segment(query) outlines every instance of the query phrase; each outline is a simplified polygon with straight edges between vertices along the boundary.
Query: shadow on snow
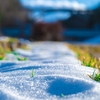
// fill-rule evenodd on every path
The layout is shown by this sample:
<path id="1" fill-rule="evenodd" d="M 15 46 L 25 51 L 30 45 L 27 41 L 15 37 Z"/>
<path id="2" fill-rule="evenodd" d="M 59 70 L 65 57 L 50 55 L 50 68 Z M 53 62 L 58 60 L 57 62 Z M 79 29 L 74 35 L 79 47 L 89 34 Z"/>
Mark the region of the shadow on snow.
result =
<path id="1" fill-rule="evenodd" d="M 25 70 L 38 69 L 42 67 L 43 66 L 34 66 L 26 65 L 28 66 L 25 65 L 24 67 L 24 64 L 20 64 L 10 63 L 2 63 L 0 66 L 0 72 L 7 72 L 19 70 Z"/>
<path id="2" fill-rule="evenodd" d="M 62 78 L 58 78 L 56 79 L 50 83 L 48 88 L 47 91 L 49 94 L 59 96 L 61 97 L 63 93 L 64 96 L 75 94 L 82 92 L 84 92 L 91 89 L 93 86 L 93 85 L 88 83 L 84 81 L 71 78 L 65 78 L 67 79 Z"/>

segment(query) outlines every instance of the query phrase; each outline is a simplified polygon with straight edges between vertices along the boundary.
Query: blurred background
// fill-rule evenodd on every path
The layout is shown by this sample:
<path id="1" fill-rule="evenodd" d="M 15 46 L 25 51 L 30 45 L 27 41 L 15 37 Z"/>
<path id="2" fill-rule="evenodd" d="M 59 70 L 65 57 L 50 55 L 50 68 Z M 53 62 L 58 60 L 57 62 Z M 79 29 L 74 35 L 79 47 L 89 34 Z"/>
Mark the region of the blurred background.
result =
<path id="1" fill-rule="evenodd" d="M 2 35 L 14 37 L 23 38 L 31 40 L 35 40 L 44 41 L 42 40 L 51 41 L 64 41 L 73 42 L 92 43 L 100 43 L 100 0 L 0 0 L 0 33 L 1 37 Z"/>

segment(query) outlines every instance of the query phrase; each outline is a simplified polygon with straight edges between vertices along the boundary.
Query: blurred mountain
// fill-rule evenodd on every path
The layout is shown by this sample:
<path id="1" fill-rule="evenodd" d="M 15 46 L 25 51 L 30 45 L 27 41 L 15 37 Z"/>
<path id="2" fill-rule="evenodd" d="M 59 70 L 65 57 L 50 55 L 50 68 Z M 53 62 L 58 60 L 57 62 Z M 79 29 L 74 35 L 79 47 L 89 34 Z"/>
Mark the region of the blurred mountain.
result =
<path id="1" fill-rule="evenodd" d="M 64 27 L 67 28 L 76 29 L 80 29 L 87 28 L 88 19 L 89 15 L 87 14 L 72 14 L 70 18 L 67 19 L 62 21 Z"/>
<path id="2" fill-rule="evenodd" d="M 68 19 L 62 20 L 63 25 L 65 28 L 78 29 L 88 29 L 99 30 L 100 32 L 100 6 L 98 6 L 98 7 L 92 10 L 80 11 L 78 11 L 74 13 L 71 12 L 71 15 Z"/>

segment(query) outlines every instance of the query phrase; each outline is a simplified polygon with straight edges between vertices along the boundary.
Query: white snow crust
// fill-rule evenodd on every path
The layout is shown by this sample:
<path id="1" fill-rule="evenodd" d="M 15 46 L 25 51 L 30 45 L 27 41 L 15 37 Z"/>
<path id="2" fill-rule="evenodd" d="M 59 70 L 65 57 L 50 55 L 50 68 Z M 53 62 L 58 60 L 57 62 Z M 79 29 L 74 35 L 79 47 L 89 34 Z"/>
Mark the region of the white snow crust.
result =
<path id="1" fill-rule="evenodd" d="M 27 51 L 23 50 L 16 50 L 20 55 L 30 58 L 28 59 L 30 60 L 21 62 L 17 61 L 1 61 L 0 64 L 0 100 L 100 100 L 100 83 L 97 82 L 89 78 L 87 74 L 92 74 L 94 70 L 93 68 L 82 66 L 80 61 L 77 60 L 74 53 L 70 50 L 68 48 L 63 42 L 35 42 L 30 44 L 30 48 L 32 49 Z M 34 70 L 34 77 L 32 77 L 32 70 Z"/>

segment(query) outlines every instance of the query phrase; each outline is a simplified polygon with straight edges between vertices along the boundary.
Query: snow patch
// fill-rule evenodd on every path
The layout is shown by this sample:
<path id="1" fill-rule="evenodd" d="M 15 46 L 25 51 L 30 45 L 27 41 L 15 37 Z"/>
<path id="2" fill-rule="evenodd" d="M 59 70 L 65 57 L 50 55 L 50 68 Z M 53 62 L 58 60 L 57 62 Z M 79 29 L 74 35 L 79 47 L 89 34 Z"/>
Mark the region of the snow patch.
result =
<path id="1" fill-rule="evenodd" d="M 20 52 L 20 54 L 28 57 L 29 59 L 29 61 L 19 62 L 14 61 L 10 62 L 0 61 L 0 100 L 84 100 L 90 100 L 88 99 L 95 100 L 99 100 L 100 98 L 100 83 L 96 82 L 88 77 L 87 74 L 92 74 L 94 70 L 93 68 L 82 66 L 80 61 L 78 61 L 73 53 L 68 49 L 64 43 L 58 42 L 33 42 L 35 43 L 31 44 L 32 50 L 28 51 L 32 53 L 32 55 L 28 54 L 26 51 Z M 34 75 L 32 78 L 32 71 L 33 70 Z M 39 55 L 37 56 L 32 56 L 34 55 Z M 26 55 L 23 54 L 25 53 Z"/>

